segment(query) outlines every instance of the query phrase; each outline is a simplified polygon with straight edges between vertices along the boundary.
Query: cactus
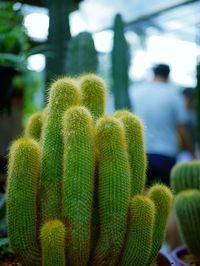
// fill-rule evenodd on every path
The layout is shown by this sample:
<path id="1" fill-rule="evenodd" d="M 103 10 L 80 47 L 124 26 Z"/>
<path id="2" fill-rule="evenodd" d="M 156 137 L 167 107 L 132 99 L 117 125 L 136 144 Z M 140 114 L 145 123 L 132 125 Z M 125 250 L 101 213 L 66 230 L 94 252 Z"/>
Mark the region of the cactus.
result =
<path id="1" fill-rule="evenodd" d="M 132 114 L 128 112 L 119 112 L 110 117 L 104 115 L 105 95 L 105 86 L 103 81 L 92 73 L 76 80 L 68 78 L 63 78 L 54 82 L 50 89 L 48 102 L 43 112 L 41 136 L 34 140 L 36 129 L 38 114 L 32 117 L 25 132 L 33 132 L 13 143 L 9 156 L 8 183 L 7 187 L 8 199 L 8 228 L 11 245 L 17 256 L 21 258 L 23 265 L 28 266 L 46 265 L 71 266 L 103 265 L 107 266 L 124 265 L 149 265 L 155 260 L 164 235 L 164 231 L 171 198 L 167 188 L 159 185 L 151 188 L 148 196 L 142 196 L 146 163 L 144 152 L 141 122 Z"/>
<path id="2" fill-rule="evenodd" d="M 93 74 L 89 74 L 83 76 L 80 81 L 81 85 L 81 104 L 88 108 L 92 115 L 94 119 L 95 120 L 96 120 L 103 115 L 105 111 L 106 87 L 106 86 L 103 80 L 97 76 Z"/>
<path id="3" fill-rule="evenodd" d="M 171 172 L 171 185 L 176 194 L 175 201 L 175 213 L 178 225 L 179 231 L 184 241 L 187 246 L 189 251 L 200 259 L 200 246 L 199 242 L 200 232 L 199 230 L 200 226 L 199 215 L 200 217 L 200 204 L 199 206 L 200 198 L 200 160 L 194 160 L 192 161 L 180 163 L 174 166 Z"/>
<path id="4" fill-rule="evenodd" d="M 137 195 L 131 199 L 129 210 L 130 214 L 129 223 L 127 233 L 127 238 L 125 243 L 121 261 L 119 266 L 129 266 L 132 261 L 133 265 L 142 266 L 146 265 L 148 259 L 151 251 L 153 228 L 155 216 L 155 208 L 154 204 L 147 196 Z"/>
<path id="5" fill-rule="evenodd" d="M 130 191 L 129 187 L 130 177 L 128 160 L 125 142 L 125 136 L 123 128 L 117 120 L 116 118 L 104 117 L 97 122 L 96 134 L 96 138 L 99 154 L 98 153 L 99 181 L 98 195 L 99 201 L 100 223 L 100 237 L 96 249 L 93 261 L 94 265 L 115 265 L 119 257 L 125 235 Z"/>
<path id="6" fill-rule="evenodd" d="M 154 202 L 156 209 L 154 226 L 153 230 L 152 245 L 150 255 L 148 261 L 146 265 L 151 265 L 155 260 L 163 242 L 165 235 L 165 230 L 169 214 L 171 209 L 172 203 L 172 195 L 170 190 L 165 186 L 160 184 L 156 184 L 149 190 L 148 195 L 150 199 Z"/>
<path id="7" fill-rule="evenodd" d="M 196 109 L 196 119 L 197 117 L 196 122 L 197 126 L 196 127 L 196 135 L 198 144 L 200 147 L 200 63 L 198 62 L 196 69 L 196 77 L 197 81 L 196 88 L 196 101 L 195 105 Z"/>
<path id="8" fill-rule="evenodd" d="M 8 229 L 10 239 L 12 248 L 23 260 L 28 265 L 37 265 L 38 263 L 39 252 L 37 244 L 37 202 L 36 204 L 37 196 L 37 192 L 40 169 L 40 150 L 38 144 L 33 140 L 25 138 L 21 138 L 11 146 L 9 158 L 10 156 L 7 189 L 7 207 Z"/>
<path id="9" fill-rule="evenodd" d="M 50 93 L 48 105 L 46 112 L 46 116 L 41 140 L 42 142 L 41 149 L 42 153 L 41 178 L 41 208 L 42 220 L 43 222 L 49 219 L 61 218 L 62 215 L 60 206 L 61 200 L 61 185 L 63 170 L 63 166 L 61 162 L 63 157 L 63 147 L 62 124 L 62 120 L 64 112 L 71 106 L 79 103 L 80 99 L 79 91 L 74 81 L 67 78 L 63 78 L 53 83 Z"/>
<path id="10" fill-rule="evenodd" d="M 71 239 L 67 251 L 69 260 L 71 261 L 71 265 L 81 266 L 82 265 L 87 265 L 89 258 L 90 250 L 91 230 L 92 208 L 94 189 L 94 177 L 95 164 L 94 141 L 94 133 L 92 117 L 86 108 L 82 107 L 71 107 L 66 112 L 64 116 L 64 143 L 65 147 L 64 156 L 64 173 L 63 188 L 64 192 L 63 196 L 64 208 L 64 216 L 68 221 L 73 229 Z"/>
<path id="11" fill-rule="evenodd" d="M 42 226 L 41 231 L 41 236 L 40 234 L 41 239 L 42 259 L 42 265 L 45 266 L 65 266 L 65 228 L 63 224 L 58 220 L 50 220 Z"/>
<path id="12" fill-rule="evenodd" d="M 97 53 L 95 49 L 94 42 L 92 36 L 89 32 L 81 32 L 76 36 L 72 38 L 71 39 L 69 43 L 68 55 L 67 66 L 67 71 L 69 75 L 76 76 L 86 73 L 91 72 L 95 73 L 97 70 L 97 66 L 98 62 Z"/>
<path id="13" fill-rule="evenodd" d="M 36 112 L 30 117 L 26 125 L 25 129 L 25 133 L 24 135 L 31 138 L 35 139 L 37 141 L 41 140 L 40 139 L 42 128 L 43 113 L 41 112 Z"/>
<path id="14" fill-rule="evenodd" d="M 125 38 L 123 30 L 124 25 L 123 24 L 122 18 L 120 14 L 117 14 L 115 18 L 114 27 L 114 36 L 112 54 L 112 68 L 113 86 L 113 90 L 115 101 L 115 107 L 116 109 L 125 108 L 130 108 L 130 102 L 128 93 L 129 79 L 128 72 L 129 66 L 129 62 L 128 45 Z"/>
<path id="15" fill-rule="evenodd" d="M 147 161 L 145 153 L 144 144 L 143 127 L 142 123 L 139 118 L 135 115 L 127 111 L 126 111 L 121 110 L 114 113 L 114 116 L 120 119 L 122 122 L 124 126 L 126 134 L 126 138 L 128 147 L 129 160 L 131 169 L 131 196 L 142 193 L 145 185 L 146 179 L 146 173 Z"/>
<path id="16" fill-rule="evenodd" d="M 183 191 L 179 193 L 175 199 L 175 210 L 176 216 L 178 223 L 179 228 L 183 239 L 192 254 L 196 256 L 200 259 L 200 240 L 199 242 L 200 234 L 200 191 L 195 189 L 189 190 L 189 189 Z"/>
<path id="17" fill-rule="evenodd" d="M 200 189 L 200 161 L 196 160 L 192 160 L 194 161 L 191 161 L 180 163 L 176 165 L 172 168 L 170 176 L 171 186 L 173 190 L 176 194 L 184 190 L 189 189 Z"/>

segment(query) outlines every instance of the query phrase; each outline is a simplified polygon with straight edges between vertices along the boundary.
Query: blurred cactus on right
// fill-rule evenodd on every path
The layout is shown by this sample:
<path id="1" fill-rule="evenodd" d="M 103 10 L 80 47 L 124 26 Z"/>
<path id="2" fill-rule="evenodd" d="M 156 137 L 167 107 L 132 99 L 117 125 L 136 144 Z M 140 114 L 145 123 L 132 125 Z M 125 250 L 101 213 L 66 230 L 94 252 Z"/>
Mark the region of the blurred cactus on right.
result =
<path id="1" fill-rule="evenodd" d="M 124 265 L 151 266 L 155 261 L 164 238 L 166 224 L 172 202 L 172 196 L 168 188 L 163 185 L 154 185 L 147 195 L 143 195 L 145 181 L 146 161 L 143 136 L 143 127 L 139 119 L 128 111 L 120 111 L 112 116 L 105 116 L 105 108 L 106 86 L 103 80 L 94 74 L 88 74 L 76 80 L 69 78 L 61 78 L 53 83 L 49 92 L 49 99 L 43 114 L 42 128 L 37 120 L 41 114 L 37 114 L 29 121 L 26 132 L 33 132 L 12 143 L 10 152 L 7 190 L 8 202 L 7 216 L 9 236 L 12 248 L 25 266 L 63 266 L 67 265 L 74 266 L 108 266 Z M 41 137 L 38 133 L 41 128 Z"/>
<path id="2" fill-rule="evenodd" d="M 200 148 L 200 63 L 198 63 L 196 70 L 197 85 L 196 86 L 196 110 L 197 120 L 196 118 L 197 124 L 197 141 Z"/>
<path id="3" fill-rule="evenodd" d="M 69 43 L 68 53 L 67 66 L 67 71 L 68 75 L 77 76 L 81 74 L 88 73 L 95 73 L 97 72 L 98 62 L 97 53 L 95 49 L 94 42 L 92 36 L 89 32 L 81 32 L 76 36 L 72 38 L 71 39 Z"/>
<path id="4" fill-rule="evenodd" d="M 194 161 L 185 162 L 178 164 L 174 166 L 171 172 L 171 184 L 172 188 L 176 194 L 174 206 L 177 221 L 180 233 L 190 253 L 200 259 L 200 206 L 200 160 L 192 160 Z"/>
<path id="5" fill-rule="evenodd" d="M 113 85 L 113 89 L 115 104 L 115 108 L 117 109 L 126 108 L 130 108 L 130 102 L 128 93 L 129 81 L 129 48 L 124 33 L 124 27 L 122 18 L 120 14 L 117 14 L 115 18 L 114 25 L 114 37 L 113 41 L 112 58 L 112 71 Z"/>

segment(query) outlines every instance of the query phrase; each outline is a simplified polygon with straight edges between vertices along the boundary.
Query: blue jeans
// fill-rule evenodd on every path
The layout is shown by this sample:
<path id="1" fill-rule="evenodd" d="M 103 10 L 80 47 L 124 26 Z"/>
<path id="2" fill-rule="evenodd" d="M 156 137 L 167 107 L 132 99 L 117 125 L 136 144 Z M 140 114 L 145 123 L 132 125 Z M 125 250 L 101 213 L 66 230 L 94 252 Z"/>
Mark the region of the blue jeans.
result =
<path id="1" fill-rule="evenodd" d="M 168 186 L 170 186 L 170 174 L 171 168 L 175 165 L 176 161 L 176 159 L 177 158 L 168 156 L 157 154 L 147 154 L 148 163 L 147 174 L 147 181 L 146 185 L 149 186 L 153 184 L 153 183 L 160 182 L 165 184 Z"/>

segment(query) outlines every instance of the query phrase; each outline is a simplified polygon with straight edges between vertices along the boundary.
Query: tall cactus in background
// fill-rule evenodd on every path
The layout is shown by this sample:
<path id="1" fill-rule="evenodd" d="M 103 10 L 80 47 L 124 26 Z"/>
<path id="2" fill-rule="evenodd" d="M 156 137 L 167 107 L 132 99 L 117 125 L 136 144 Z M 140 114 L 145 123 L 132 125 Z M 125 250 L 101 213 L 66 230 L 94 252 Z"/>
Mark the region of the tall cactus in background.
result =
<path id="1" fill-rule="evenodd" d="M 199 147 L 200 147 L 200 62 L 197 66 L 196 71 L 197 75 L 196 73 L 197 80 L 196 91 L 196 109 L 197 121 L 196 119 L 197 123 L 197 139 Z"/>
<path id="2" fill-rule="evenodd" d="M 31 118 L 25 130 L 26 136 L 18 140 L 11 146 L 8 176 L 8 226 L 11 245 L 16 253 L 22 260 L 25 266 L 40 265 L 47 266 L 63 266 L 67 265 L 76 266 L 96 265 L 100 266 L 131 265 L 150 265 L 155 260 L 164 237 L 165 227 L 171 203 L 171 194 L 165 186 L 154 186 L 146 196 L 141 195 L 144 188 L 144 174 L 146 167 L 146 161 L 143 143 L 142 124 L 135 116 L 127 111 L 121 111 L 110 117 L 104 115 L 106 87 L 102 79 L 91 73 L 77 80 L 63 78 L 54 82 L 50 88 L 49 99 L 46 107 L 42 113 L 37 114 Z M 130 143 L 136 141 L 135 146 Z"/>
<path id="3" fill-rule="evenodd" d="M 115 107 L 116 109 L 123 108 L 130 108 L 130 102 L 128 93 L 129 81 L 129 72 L 128 74 L 129 66 L 129 51 L 127 42 L 125 38 L 124 32 L 124 28 L 122 18 L 120 14 L 117 14 L 115 18 L 114 25 L 114 36 L 112 54 L 112 68 L 113 86 L 113 90 L 115 101 Z"/>
<path id="4" fill-rule="evenodd" d="M 93 72 L 94 74 L 97 70 L 97 61 L 98 63 L 97 53 L 95 49 L 94 42 L 92 36 L 89 32 L 81 32 L 76 36 L 71 39 L 69 43 L 67 66 L 67 73 L 73 76 L 77 76 L 81 74 L 86 73 Z"/>

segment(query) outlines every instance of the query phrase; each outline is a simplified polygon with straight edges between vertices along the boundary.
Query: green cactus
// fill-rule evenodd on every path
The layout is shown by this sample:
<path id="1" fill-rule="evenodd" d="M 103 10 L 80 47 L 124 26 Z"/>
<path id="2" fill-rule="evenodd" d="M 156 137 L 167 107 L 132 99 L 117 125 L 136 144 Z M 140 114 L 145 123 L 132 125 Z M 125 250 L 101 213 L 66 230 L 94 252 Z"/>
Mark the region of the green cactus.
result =
<path id="1" fill-rule="evenodd" d="M 128 73 L 129 65 L 129 52 L 128 45 L 125 38 L 124 33 L 124 27 L 121 15 L 117 14 L 115 18 L 114 27 L 114 36 L 112 54 L 112 69 L 113 85 L 113 89 L 115 101 L 115 108 L 117 109 L 126 108 L 130 108 L 130 102 L 128 93 L 129 79 Z"/>
<path id="2" fill-rule="evenodd" d="M 130 174 L 128 161 L 128 157 L 126 149 L 125 134 L 124 130 L 120 123 L 116 118 L 104 117 L 97 122 L 96 135 L 96 140 L 99 152 L 98 157 L 99 168 L 98 193 L 99 202 L 100 224 L 100 237 L 97 244 L 93 261 L 94 265 L 115 265 L 119 257 L 125 236 L 127 221 L 128 208 L 130 192 Z"/>
<path id="3" fill-rule="evenodd" d="M 62 212 L 61 214 L 62 209 L 60 205 L 61 201 L 61 186 L 63 170 L 63 166 L 61 162 L 63 158 L 63 146 L 62 125 L 62 121 L 64 113 L 70 106 L 77 105 L 80 100 L 79 92 L 75 82 L 73 80 L 66 78 L 61 79 L 53 83 L 50 93 L 48 106 L 46 112 L 46 116 L 41 140 L 42 142 L 41 148 L 42 152 L 41 179 L 41 213 L 43 222 L 49 219 L 61 218 Z"/>
<path id="4" fill-rule="evenodd" d="M 143 125 L 139 118 L 135 115 L 125 110 L 120 110 L 114 113 L 115 117 L 119 118 L 122 122 L 124 126 L 126 134 L 126 138 L 128 147 L 129 160 L 131 169 L 131 196 L 142 193 L 145 185 L 146 179 L 146 175 L 147 161 L 145 153 L 144 142 L 143 129 Z"/>
<path id="5" fill-rule="evenodd" d="M 50 220 L 44 224 L 41 229 L 41 234 L 40 236 L 41 240 L 42 258 L 42 265 L 45 266 L 65 266 L 65 227 L 63 223 L 58 220 Z"/>
<path id="6" fill-rule="evenodd" d="M 155 216 L 155 208 L 154 204 L 148 197 L 141 195 L 137 195 L 132 198 L 130 203 L 129 210 L 130 214 L 129 215 L 129 223 L 127 231 L 127 238 L 125 243 L 121 261 L 119 266 L 129 266 L 131 265 L 144 266 L 148 260 L 151 250 L 152 242 L 153 228 Z"/>
<path id="7" fill-rule="evenodd" d="M 172 205 L 172 201 L 173 199 L 172 194 L 168 187 L 160 184 L 157 184 L 152 187 L 151 188 L 148 193 L 149 198 L 154 202 L 156 209 L 154 226 L 153 231 L 152 243 L 151 252 L 148 261 L 146 265 L 148 266 L 152 264 L 155 260 L 163 242 L 165 235 L 165 230 L 168 218 Z"/>
<path id="8" fill-rule="evenodd" d="M 196 90 L 196 98 L 195 96 L 196 101 L 195 105 L 196 109 L 196 117 L 197 115 L 196 124 L 197 124 L 196 129 L 196 135 L 199 147 L 200 145 L 200 64 L 199 62 L 196 68 L 196 77 L 197 81 Z"/>
<path id="9" fill-rule="evenodd" d="M 189 190 L 189 189 L 182 192 L 181 192 L 176 196 L 175 201 L 175 210 L 176 216 L 178 223 L 179 228 L 183 239 L 191 253 L 196 256 L 200 259 L 200 240 L 199 242 L 200 236 L 200 190 L 194 190 L 196 189 Z"/>
<path id="10" fill-rule="evenodd" d="M 30 117 L 26 125 L 25 130 L 25 136 L 35 139 L 37 141 L 41 140 L 40 139 L 42 128 L 43 113 L 41 112 L 36 112 Z"/>
<path id="11" fill-rule="evenodd" d="M 89 32 L 81 32 L 76 36 L 72 38 L 71 39 L 69 43 L 68 55 L 67 66 L 67 72 L 69 75 L 76 76 L 86 73 L 91 72 L 95 73 L 97 71 L 97 67 L 98 63 L 97 53 L 95 49 L 94 42 L 92 36 Z"/>
<path id="12" fill-rule="evenodd" d="M 91 113 L 94 119 L 95 120 L 96 120 L 104 114 L 105 110 L 106 90 L 106 86 L 103 80 L 96 75 L 92 74 L 88 74 L 83 76 L 80 80 L 81 86 L 81 101 L 82 105 L 83 105 L 88 108 L 88 109 Z"/>
<path id="13" fill-rule="evenodd" d="M 194 161 L 189 161 L 177 164 L 172 168 L 170 176 L 171 186 L 173 190 L 176 194 L 186 189 L 200 189 L 200 161 L 196 160 L 192 160 Z"/>
<path id="14" fill-rule="evenodd" d="M 64 216 L 68 221 L 72 228 L 72 235 L 67 251 L 68 258 L 73 266 L 87 265 L 89 259 L 90 251 L 91 229 L 93 196 L 94 192 L 94 179 L 95 161 L 94 138 L 93 120 L 88 110 L 83 107 L 72 107 L 67 110 L 64 116 L 64 143 L 65 147 L 64 156 L 64 171 L 63 190 Z"/>
<path id="15" fill-rule="evenodd" d="M 19 255 L 26 265 L 37 265 L 39 260 L 39 252 L 37 244 L 37 201 L 37 192 L 40 169 L 40 149 L 37 143 L 33 140 L 26 138 L 21 138 L 12 144 L 10 151 L 10 156 L 8 173 L 7 192 L 7 208 L 8 230 L 12 249 Z"/>
<path id="16" fill-rule="evenodd" d="M 144 183 L 144 174 L 146 167 L 142 135 L 142 126 L 139 120 L 133 115 L 127 112 L 117 112 L 114 117 L 104 116 L 105 94 L 105 86 L 101 79 L 94 75 L 90 74 L 76 80 L 65 78 L 55 81 L 50 89 L 49 100 L 43 112 L 40 142 L 34 140 L 35 133 L 30 133 L 29 137 L 25 137 L 18 140 L 12 145 L 9 157 L 8 186 L 8 226 L 11 245 L 17 256 L 21 258 L 23 265 L 28 266 L 66 265 L 79 266 L 96 265 L 100 266 L 131 265 L 142 265 L 141 259 L 148 266 L 155 260 L 163 239 L 168 214 L 171 200 L 171 195 L 166 187 L 159 185 L 152 187 L 147 197 L 141 195 Z M 37 132 L 37 113 L 26 132 Z M 131 195 L 137 195 L 133 199 Z"/>

